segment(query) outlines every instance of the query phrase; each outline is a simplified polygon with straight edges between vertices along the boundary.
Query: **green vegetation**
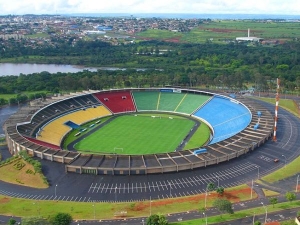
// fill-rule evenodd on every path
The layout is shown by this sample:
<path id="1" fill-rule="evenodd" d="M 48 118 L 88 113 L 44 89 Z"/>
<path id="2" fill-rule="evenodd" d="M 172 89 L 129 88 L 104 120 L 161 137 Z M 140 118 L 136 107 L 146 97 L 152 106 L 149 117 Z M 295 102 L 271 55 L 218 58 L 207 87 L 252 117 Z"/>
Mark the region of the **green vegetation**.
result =
<path id="1" fill-rule="evenodd" d="M 48 183 L 46 178 L 45 178 L 41 172 L 37 172 L 34 166 L 20 158 L 21 157 L 13 157 L 9 159 L 4 161 L 1 161 L 0 170 L 0 180 L 10 183 L 26 186 L 37 188 L 46 188 L 48 187 Z M 34 160 L 35 161 L 39 163 L 38 161 Z"/>
<path id="2" fill-rule="evenodd" d="M 213 206 L 217 208 L 220 212 L 222 217 L 222 213 L 226 213 L 233 214 L 234 212 L 232 207 L 232 203 L 226 199 L 217 199 L 213 202 Z"/>
<path id="3" fill-rule="evenodd" d="M 299 116 L 299 111 L 297 105 L 293 100 L 289 99 L 280 99 L 279 102 L 279 107 L 281 107 L 287 110 L 297 116 Z M 271 103 L 275 105 L 275 98 L 266 98 L 260 97 L 262 98 L 258 98 L 256 99 L 262 100 L 266 102 L 267 102 Z M 281 94 L 281 97 L 283 97 L 285 96 Z"/>
<path id="4" fill-rule="evenodd" d="M 237 219 L 249 217 L 253 217 L 253 216 L 255 212 L 255 216 L 264 214 L 264 211 L 261 206 L 256 208 L 248 209 L 247 210 L 235 211 L 234 214 L 225 214 L 220 217 L 219 215 L 207 218 L 208 220 L 208 224 L 220 223 L 222 222 L 229 221 Z M 273 209 L 273 207 L 268 207 L 268 213 L 275 212 L 286 209 L 291 208 L 298 208 L 300 205 L 300 201 L 295 201 L 290 203 L 291 202 L 280 203 L 276 204 Z M 204 218 L 200 218 L 202 219 L 190 220 L 188 221 L 171 223 L 171 224 L 178 225 L 196 225 L 203 224 Z"/>
<path id="5" fill-rule="evenodd" d="M 287 178 L 296 174 L 300 171 L 299 170 L 300 157 L 298 157 L 290 163 L 288 164 L 284 167 L 277 170 L 276 171 L 261 178 L 264 181 L 271 183 Z M 279 106 L 282 107 L 297 116 L 299 116 L 299 113 L 297 108 L 295 105 L 294 101 L 289 99 L 280 99 L 280 103 Z M 271 103 L 275 104 L 275 99 L 267 98 L 258 98 L 261 100 Z M 280 119 L 280 114 L 279 117 Z"/>
<path id="6" fill-rule="evenodd" d="M 254 36 L 266 39 L 279 39 L 277 40 L 289 39 L 290 40 L 299 37 L 300 33 L 299 29 L 298 24 L 291 22 L 282 22 L 278 23 L 274 21 L 265 23 L 259 22 L 253 20 L 245 21 L 237 21 L 222 20 L 218 21 L 216 20 L 209 23 L 203 23 L 198 27 L 193 29 L 189 32 L 177 32 L 162 30 L 148 30 L 138 33 L 137 37 L 150 39 L 163 40 L 167 40 L 176 42 L 203 43 L 210 41 L 213 43 L 223 43 L 228 40 L 235 40 L 236 37 L 246 37 L 248 33 L 247 29 L 250 28 L 251 36 Z"/>
<path id="7" fill-rule="evenodd" d="M 146 224 L 149 225 L 168 225 L 168 222 L 165 216 L 161 214 L 154 214 L 150 216 L 147 219 Z"/>
<path id="8" fill-rule="evenodd" d="M 92 152 L 104 152 L 115 153 L 115 147 L 118 154 L 149 154 L 154 153 L 158 153 L 174 151 L 187 134 L 194 125 L 193 121 L 184 117 L 174 115 L 160 114 L 134 114 L 130 115 L 124 115 L 115 118 L 100 129 L 96 131 L 75 145 L 76 149 L 82 152 L 89 150 Z M 164 140 L 162 141 L 156 141 L 158 140 Z"/>
<path id="9" fill-rule="evenodd" d="M 101 125 L 106 121 L 111 118 L 113 117 L 109 116 L 103 118 L 94 120 L 82 125 L 81 126 L 82 129 L 93 130 L 97 129 L 97 127 Z M 77 129 L 76 129 L 74 129 L 68 133 L 65 138 L 63 142 L 63 148 L 66 149 L 69 144 L 79 138 L 79 137 L 74 135 L 79 132 L 78 131 Z M 98 121 L 99 119 L 101 122 L 97 124 L 94 122 Z M 96 124 L 92 127 L 90 127 L 91 124 Z"/>
<path id="10" fill-rule="evenodd" d="M 279 194 L 281 193 L 277 192 L 263 188 L 262 187 L 263 194 L 264 192 L 265 197 L 269 197 L 276 196 L 281 195 Z M 259 183 L 258 181 L 257 183 Z"/>
<path id="11" fill-rule="evenodd" d="M 54 215 L 54 216 L 50 218 L 50 221 L 52 225 L 68 225 L 72 223 L 72 217 L 71 215 L 67 213 L 62 213 L 60 212 Z"/>
<path id="12" fill-rule="evenodd" d="M 289 177 L 299 173 L 300 156 L 290 163 L 288 164 L 284 167 L 277 170 L 276 171 L 261 178 L 261 180 L 271 183 L 273 183 L 277 181 L 282 180 Z"/>
<path id="13" fill-rule="evenodd" d="M 209 127 L 204 123 L 201 123 L 197 130 L 196 131 L 186 145 L 185 144 L 184 150 L 196 148 L 205 144 L 206 144 L 209 139 L 210 135 L 211 132 Z"/>
<path id="14" fill-rule="evenodd" d="M 0 140 L 0 146 L 3 146 L 7 144 L 6 141 L 5 137 L 1 137 Z M 0 162 L 1 160 L 1 156 L 0 157 Z M 1 155 L 1 152 L 0 154 Z"/>
<path id="15" fill-rule="evenodd" d="M 139 202 L 122 202 L 115 204 L 109 203 L 87 202 L 71 202 L 57 201 L 37 200 L 13 198 L 0 195 L 0 203 L 2 203 L 0 209 L 0 214 L 7 215 L 11 215 L 24 217 L 35 216 L 38 214 L 43 217 L 51 216 L 59 212 L 70 214 L 74 219 L 84 219 L 93 218 L 93 203 L 94 205 L 96 219 L 105 219 L 114 218 L 115 212 L 127 211 L 127 217 L 135 217 L 148 216 L 149 214 L 150 207 L 149 201 Z M 152 200 L 152 214 L 160 213 L 164 215 L 174 212 L 181 212 L 185 211 L 198 210 L 199 206 L 204 208 L 204 202 L 205 194 L 198 195 L 187 197 L 158 200 Z M 243 201 L 250 200 L 250 188 L 246 185 L 241 185 L 241 186 L 226 189 L 224 196 L 225 198 L 227 196 L 234 201 Z M 207 199 L 207 207 L 211 207 L 215 199 L 220 197 L 212 192 Z M 257 197 L 256 193 L 254 193 L 253 198 Z M 247 195 L 241 195 L 241 193 L 247 193 Z M 292 204 L 295 204 L 295 200 Z"/>

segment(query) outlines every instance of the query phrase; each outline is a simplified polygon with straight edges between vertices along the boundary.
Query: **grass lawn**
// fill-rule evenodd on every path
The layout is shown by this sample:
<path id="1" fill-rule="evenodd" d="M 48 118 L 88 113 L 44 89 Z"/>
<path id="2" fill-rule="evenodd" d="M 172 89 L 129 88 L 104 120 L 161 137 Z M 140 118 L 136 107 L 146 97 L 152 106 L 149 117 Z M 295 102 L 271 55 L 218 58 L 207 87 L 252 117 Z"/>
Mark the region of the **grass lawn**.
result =
<path id="1" fill-rule="evenodd" d="M 229 221 L 242 218 L 250 217 L 252 218 L 255 213 L 256 219 L 258 215 L 265 215 L 265 211 L 263 207 L 261 205 L 260 207 L 244 210 L 234 212 L 234 214 L 224 214 L 211 217 L 208 217 L 207 220 L 208 224 L 211 224 L 225 222 L 227 221 L 230 225 Z M 268 213 L 279 211 L 290 208 L 296 208 L 300 206 L 300 201 L 294 201 L 292 202 L 287 202 L 275 204 L 274 207 L 269 205 L 266 206 L 268 211 Z M 198 219 L 181 222 L 172 223 L 170 224 L 183 225 L 194 225 L 205 224 L 205 222 L 204 218 L 200 218 L 202 219 Z"/>
<path id="2" fill-rule="evenodd" d="M 5 181 L 5 182 L 19 185 L 37 188 L 47 188 L 48 186 L 43 181 L 39 173 L 34 173 L 34 169 L 33 166 L 26 162 L 22 159 L 19 159 L 1 167 L 0 168 L 0 180 Z"/>
<path id="3" fill-rule="evenodd" d="M 99 126 L 104 122 L 107 120 L 111 118 L 111 116 L 106 116 L 108 117 L 101 118 L 100 121 L 102 122 L 97 124 L 94 123 L 99 120 L 99 119 L 97 119 L 93 121 L 87 123 L 83 125 L 81 125 L 81 128 L 86 128 L 88 130 L 93 130 Z M 78 130 L 74 130 L 73 128 L 73 130 L 69 132 L 65 138 L 64 142 L 63 143 L 63 148 L 66 149 L 67 149 L 68 144 L 69 144 L 79 138 L 78 135 L 76 138 L 75 134 L 78 133 Z M 96 124 L 91 128 L 90 126 L 91 124 Z"/>
<path id="4" fill-rule="evenodd" d="M 76 150 L 83 152 L 85 151 L 94 152 L 105 152 L 114 153 L 114 148 L 122 148 L 123 150 L 118 150 L 117 154 L 144 154 L 161 153 L 174 151 L 195 124 L 195 122 L 186 118 L 177 116 L 161 114 L 137 114 L 137 116 L 131 115 L 125 115 L 117 117 L 104 126 L 75 145 Z M 155 116 L 155 119 L 151 116 Z"/>
<path id="5" fill-rule="evenodd" d="M 208 126 L 204 123 L 201 123 L 200 127 L 198 127 L 198 128 L 186 145 L 185 144 L 184 150 L 195 148 L 196 148 L 205 144 L 209 140 L 210 134 L 210 130 Z"/>
<path id="6" fill-rule="evenodd" d="M 267 197 L 278 196 L 280 193 L 270 190 L 262 188 L 262 192 L 263 191 L 265 196 Z"/>
<path id="7" fill-rule="evenodd" d="M 282 180 L 289 177 L 294 175 L 298 173 L 299 173 L 300 157 L 298 157 L 293 161 L 285 166 L 286 167 L 281 168 L 274 172 L 261 178 L 261 180 L 263 180 L 270 183 L 273 183 L 277 181 Z"/>
<path id="8" fill-rule="evenodd" d="M 95 206 L 95 219 L 113 219 L 116 212 L 127 211 L 127 217 L 134 217 L 149 216 L 150 210 L 150 201 L 136 202 L 112 203 L 82 202 L 71 202 L 38 200 L 22 199 L 6 197 L 0 195 L 0 214 L 7 215 L 22 216 L 35 216 L 39 214 L 44 217 L 54 214 L 58 212 L 70 213 L 74 219 L 93 219 L 93 203 Z M 204 202 L 205 194 L 201 194 L 194 196 L 151 201 L 151 208 L 152 214 L 160 213 L 164 215 L 170 213 L 197 210 L 204 207 Z M 251 190 L 247 185 L 242 185 L 237 187 L 225 189 L 224 196 L 233 202 L 249 200 Z M 219 196 L 213 191 L 207 198 L 207 205 L 208 207 L 212 206 L 213 201 Z M 238 197 L 242 192 L 244 197 L 240 198 Z M 257 197 L 256 193 L 254 193 L 253 198 Z"/>
<path id="9" fill-rule="evenodd" d="M 280 99 L 279 102 L 279 107 L 281 107 L 287 110 L 297 116 L 299 116 L 299 112 L 297 106 L 298 105 L 295 105 L 294 101 L 290 99 Z M 267 98 L 262 97 L 258 98 L 254 98 L 257 99 L 274 104 L 275 106 L 275 99 L 273 98 Z M 280 115 L 279 116 L 280 118 Z"/>

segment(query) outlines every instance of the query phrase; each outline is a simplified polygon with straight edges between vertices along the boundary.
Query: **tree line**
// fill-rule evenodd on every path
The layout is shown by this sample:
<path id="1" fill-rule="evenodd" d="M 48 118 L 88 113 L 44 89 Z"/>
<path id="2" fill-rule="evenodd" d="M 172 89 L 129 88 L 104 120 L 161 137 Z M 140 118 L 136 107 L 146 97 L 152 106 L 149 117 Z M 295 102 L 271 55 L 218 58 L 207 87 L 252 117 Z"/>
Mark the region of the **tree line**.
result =
<path id="1" fill-rule="evenodd" d="M 114 46 L 98 40 L 94 41 L 78 41 L 74 44 L 73 39 L 63 40 L 56 38 L 55 45 L 48 45 L 37 48 L 32 48 L 19 41 L 10 40 L 8 44 L 0 43 L 0 60 L 15 62 L 25 62 L 71 64 L 94 66 L 106 66 L 127 67 L 126 71 L 120 70 L 110 71 L 100 70 L 93 72 L 86 70 L 76 73 L 61 73 L 51 74 L 47 72 L 35 73 L 27 75 L 21 74 L 17 76 L 6 76 L 0 77 L 0 94 L 21 93 L 27 91 L 45 91 L 49 92 L 74 91 L 89 89 L 103 89 L 117 87 L 149 87 L 171 85 L 190 87 L 200 86 L 209 88 L 213 86 L 230 90 L 240 90 L 248 88 L 250 84 L 258 91 L 276 91 L 276 78 L 281 78 L 282 92 L 291 91 L 298 92 L 300 87 L 300 59 L 299 55 L 300 47 L 300 42 L 290 42 L 273 47 L 265 47 L 261 46 L 249 47 L 244 44 L 234 43 L 224 45 L 208 43 L 201 44 L 170 43 L 159 41 L 147 41 L 133 44 Z M 138 71 L 134 68 L 145 68 Z"/>

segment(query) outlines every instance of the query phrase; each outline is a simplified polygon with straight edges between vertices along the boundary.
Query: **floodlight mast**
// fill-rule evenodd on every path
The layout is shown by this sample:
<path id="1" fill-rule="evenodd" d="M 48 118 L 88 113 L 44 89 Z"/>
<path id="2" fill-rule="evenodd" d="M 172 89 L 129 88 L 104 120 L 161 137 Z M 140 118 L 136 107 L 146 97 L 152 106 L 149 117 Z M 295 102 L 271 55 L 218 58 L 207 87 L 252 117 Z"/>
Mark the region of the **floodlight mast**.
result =
<path id="1" fill-rule="evenodd" d="M 277 85 L 276 100 L 275 111 L 274 126 L 273 141 L 277 141 L 277 135 L 276 137 L 277 127 L 278 114 L 279 98 L 279 93 L 280 85 L 280 81 L 277 77 Z"/>

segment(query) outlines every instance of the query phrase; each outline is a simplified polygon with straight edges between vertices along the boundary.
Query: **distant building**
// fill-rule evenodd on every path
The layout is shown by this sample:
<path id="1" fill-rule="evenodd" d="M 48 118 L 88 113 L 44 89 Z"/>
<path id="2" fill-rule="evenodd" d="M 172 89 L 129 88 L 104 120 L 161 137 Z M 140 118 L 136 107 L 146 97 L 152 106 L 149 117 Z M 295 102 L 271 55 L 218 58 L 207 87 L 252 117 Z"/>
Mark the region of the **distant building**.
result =
<path id="1" fill-rule="evenodd" d="M 88 30 L 83 32 L 88 35 L 98 34 L 97 35 L 105 34 L 107 32 L 101 31 Z"/>
<path id="2" fill-rule="evenodd" d="M 248 36 L 246 37 L 236 37 L 236 41 L 241 41 L 239 42 L 244 41 L 258 42 L 262 40 L 263 40 L 263 38 L 253 37 L 250 36 L 250 29 L 248 29 Z"/>

